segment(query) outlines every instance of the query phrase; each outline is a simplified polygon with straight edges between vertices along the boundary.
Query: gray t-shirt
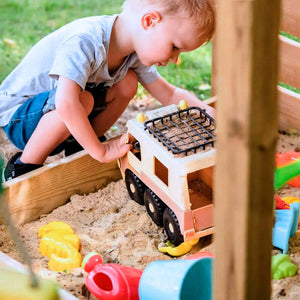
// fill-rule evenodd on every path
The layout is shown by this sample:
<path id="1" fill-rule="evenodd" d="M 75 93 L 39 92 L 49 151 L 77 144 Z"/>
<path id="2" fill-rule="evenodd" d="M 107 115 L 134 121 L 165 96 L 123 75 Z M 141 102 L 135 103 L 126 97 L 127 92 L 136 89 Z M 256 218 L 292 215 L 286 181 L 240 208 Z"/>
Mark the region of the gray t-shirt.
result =
<path id="1" fill-rule="evenodd" d="M 0 85 L 0 126 L 5 126 L 20 105 L 36 95 L 46 91 L 53 90 L 57 85 L 57 80 L 59 76 L 64 76 L 73 80 L 84 90 L 87 83 L 93 83 L 97 84 L 102 83 L 106 86 L 110 87 L 125 77 L 129 68 L 133 69 L 137 75 L 138 79 L 141 83 L 150 83 L 156 80 L 160 76 L 154 66 L 148 67 L 142 65 L 135 52 L 127 57 L 126 57 L 121 66 L 113 74 L 109 74 L 107 62 L 108 51 L 112 27 L 118 15 L 111 16 L 95 16 L 76 20 L 64 26 L 43 38 L 32 48 L 20 63 Z"/>

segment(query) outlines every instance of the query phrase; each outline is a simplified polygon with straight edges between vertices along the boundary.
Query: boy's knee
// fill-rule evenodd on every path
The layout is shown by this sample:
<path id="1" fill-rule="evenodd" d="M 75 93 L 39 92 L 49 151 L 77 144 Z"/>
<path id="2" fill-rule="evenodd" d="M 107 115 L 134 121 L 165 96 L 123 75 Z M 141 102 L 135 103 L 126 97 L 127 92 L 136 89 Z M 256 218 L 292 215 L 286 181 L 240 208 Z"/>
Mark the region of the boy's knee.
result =
<path id="1" fill-rule="evenodd" d="M 85 110 L 88 116 L 90 114 L 93 108 L 94 104 L 94 99 L 91 93 L 87 91 L 84 91 L 80 93 L 80 101 Z"/>
<path id="2" fill-rule="evenodd" d="M 117 83 L 118 85 L 118 91 L 119 97 L 120 97 L 129 101 L 130 100 L 136 95 L 138 85 L 138 81 L 136 73 L 132 70 L 128 70 L 127 74 L 121 81 Z"/>

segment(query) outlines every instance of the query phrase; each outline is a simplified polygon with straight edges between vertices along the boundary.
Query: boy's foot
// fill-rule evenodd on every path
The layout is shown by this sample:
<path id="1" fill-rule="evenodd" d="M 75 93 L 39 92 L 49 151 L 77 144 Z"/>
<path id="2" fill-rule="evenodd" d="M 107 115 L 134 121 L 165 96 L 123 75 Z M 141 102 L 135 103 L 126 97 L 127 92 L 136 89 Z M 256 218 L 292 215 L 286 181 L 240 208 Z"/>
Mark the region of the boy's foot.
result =
<path id="1" fill-rule="evenodd" d="M 83 148 L 73 137 L 69 137 L 64 143 L 65 155 L 66 157 L 83 150 Z M 102 142 L 106 141 L 106 137 L 104 136 L 102 136 L 98 138 L 100 142 Z"/>
<path id="2" fill-rule="evenodd" d="M 31 164 L 21 163 L 23 162 L 19 161 L 19 157 L 21 156 L 22 152 L 18 152 L 12 156 L 5 167 L 2 172 L 2 182 L 4 182 L 12 179 L 29 172 L 34 170 L 43 166 L 44 165 Z"/>

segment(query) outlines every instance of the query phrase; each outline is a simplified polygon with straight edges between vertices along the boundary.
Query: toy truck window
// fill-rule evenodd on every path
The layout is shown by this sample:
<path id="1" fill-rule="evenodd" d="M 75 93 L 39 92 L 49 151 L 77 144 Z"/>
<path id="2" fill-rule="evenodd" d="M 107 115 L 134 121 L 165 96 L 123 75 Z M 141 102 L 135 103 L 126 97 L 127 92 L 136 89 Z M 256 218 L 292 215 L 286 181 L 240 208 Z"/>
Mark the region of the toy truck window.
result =
<path id="1" fill-rule="evenodd" d="M 164 164 L 162 164 L 155 156 L 154 158 L 154 172 L 157 177 L 165 184 L 168 186 L 168 168 L 166 168 Z"/>
<path id="2" fill-rule="evenodd" d="M 132 139 L 131 143 L 132 145 L 132 149 L 130 150 L 135 156 L 136 157 L 140 160 L 141 160 L 141 155 L 140 144 L 138 140 L 136 139 L 131 135 L 131 139 Z"/>
<path id="3" fill-rule="evenodd" d="M 188 188 L 191 206 L 192 211 L 193 210 L 207 205 L 212 204 L 213 195 L 212 190 L 212 184 L 211 177 L 212 167 L 194 172 L 187 175 Z"/>

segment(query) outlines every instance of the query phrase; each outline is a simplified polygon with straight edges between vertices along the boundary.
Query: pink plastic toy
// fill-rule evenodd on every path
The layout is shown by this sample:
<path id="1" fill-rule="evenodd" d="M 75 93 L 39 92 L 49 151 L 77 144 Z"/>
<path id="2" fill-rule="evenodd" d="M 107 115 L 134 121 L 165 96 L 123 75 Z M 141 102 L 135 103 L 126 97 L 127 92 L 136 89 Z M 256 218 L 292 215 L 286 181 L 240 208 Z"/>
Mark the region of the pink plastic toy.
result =
<path id="1" fill-rule="evenodd" d="M 86 278 L 86 285 L 89 290 L 97 299 L 106 300 L 139 300 L 138 292 L 139 284 L 140 279 L 142 274 L 142 271 L 134 268 L 122 266 L 118 264 L 111 263 L 105 264 L 102 263 L 102 259 L 100 255 L 93 252 L 86 256 L 83 261 L 82 267 L 85 271 L 89 273 Z"/>

